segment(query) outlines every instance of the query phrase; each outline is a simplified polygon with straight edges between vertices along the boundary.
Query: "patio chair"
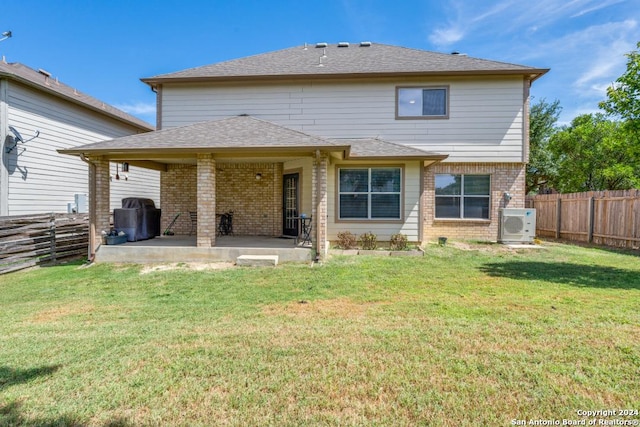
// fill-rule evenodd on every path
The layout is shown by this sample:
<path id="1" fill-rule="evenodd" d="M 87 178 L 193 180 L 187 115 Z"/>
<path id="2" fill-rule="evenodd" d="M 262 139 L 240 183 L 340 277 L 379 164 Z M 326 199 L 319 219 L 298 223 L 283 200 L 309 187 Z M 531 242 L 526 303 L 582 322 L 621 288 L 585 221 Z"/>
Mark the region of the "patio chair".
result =
<path id="1" fill-rule="evenodd" d="M 191 221 L 191 229 L 189 233 L 189 235 L 191 235 L 195 233 L 197 233 L 197 212 L 195 211 L 190 211 L 189 213 Z"/>

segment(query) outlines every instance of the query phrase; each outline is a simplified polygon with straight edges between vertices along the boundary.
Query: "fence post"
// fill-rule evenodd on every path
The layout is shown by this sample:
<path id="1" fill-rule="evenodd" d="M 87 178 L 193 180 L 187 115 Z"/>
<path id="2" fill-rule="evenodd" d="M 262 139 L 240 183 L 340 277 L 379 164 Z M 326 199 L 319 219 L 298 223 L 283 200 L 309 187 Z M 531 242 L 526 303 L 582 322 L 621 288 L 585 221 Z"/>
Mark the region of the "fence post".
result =
<path id="1" fill-rule="evenodd" d="M 561 204 L 562 200 L 559 196 L 556 200 L 556 226 L 555 239 L 559 239 L 561 235 Z"/>
<path id="2" fill-rule="evenodd" d="M 52 214 L 50 218 L 50 230 L 49 228 L 50 236 L 50 245 L 51 263 L 55 263 L 56 261 L 56 232 L 55 215 Z"/>
<path id="3" fill-rule="evenodd" d="M 592 243 L 593 241 L 594 225 L 594 208 L 595 200 L 593 196 L 589 198 L 588 203 L 588 243 Z"/>

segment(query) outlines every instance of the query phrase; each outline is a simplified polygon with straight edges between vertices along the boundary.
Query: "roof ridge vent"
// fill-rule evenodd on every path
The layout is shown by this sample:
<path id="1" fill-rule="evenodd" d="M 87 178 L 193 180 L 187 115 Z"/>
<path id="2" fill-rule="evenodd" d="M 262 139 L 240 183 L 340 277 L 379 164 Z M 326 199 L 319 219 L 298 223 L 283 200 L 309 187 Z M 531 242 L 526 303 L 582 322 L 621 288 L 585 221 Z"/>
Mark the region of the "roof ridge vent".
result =
<path id="1" fill-rule="evenodd" d="M 369 41 L 364 41 L 360 42 L 360 47 L 369 47 L 373 44 Z"/>
<path id="2" fill-rule="evenodd" d="M 44 77 L 44 83 L 47 85 L 51 84 L 50 83 L 51 73 L 48 72 L 42 69 L 38 69 L 38 73 L 42 74 Z"/>
<path id="3" fill-rule="evenodd" d="M 324 42 L 319 42 L 321 43 L 316 43 L 316 48 L 324 48 L 328 47 L 328 43 Z"/>
<path id="4" fill-rule="evenodd" d="M 341 48 L 345 47 L 349 47 L 349 42 L 339 42 L 337 46 Z"/>

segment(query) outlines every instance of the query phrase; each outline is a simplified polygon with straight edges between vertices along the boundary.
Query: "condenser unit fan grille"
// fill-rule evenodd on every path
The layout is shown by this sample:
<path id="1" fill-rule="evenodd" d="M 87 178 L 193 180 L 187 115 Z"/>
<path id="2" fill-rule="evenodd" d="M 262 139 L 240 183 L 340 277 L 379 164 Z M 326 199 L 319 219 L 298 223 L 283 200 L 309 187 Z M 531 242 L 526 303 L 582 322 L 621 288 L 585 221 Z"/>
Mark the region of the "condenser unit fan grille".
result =
<path id="1" fill-rule="evenodd" d="M 503 224 L 504 230 L 508 233 L 514 234 L 521 233 L 524 227 L 524 222 L 522 217 L 511 216 L 504 219 L 504 223 Z"/>

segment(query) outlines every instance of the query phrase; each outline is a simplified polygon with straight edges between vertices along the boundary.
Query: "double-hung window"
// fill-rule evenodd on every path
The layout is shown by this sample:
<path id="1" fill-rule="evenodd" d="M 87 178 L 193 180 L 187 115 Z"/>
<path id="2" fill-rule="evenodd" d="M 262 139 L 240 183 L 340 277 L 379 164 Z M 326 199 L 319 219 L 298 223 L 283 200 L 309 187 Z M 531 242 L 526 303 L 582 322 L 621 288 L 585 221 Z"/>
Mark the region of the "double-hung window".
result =
<path id="1" fill-rule="evenodd" d="M 435 177 L 435 215 L 436 219 L 489 219 L 490 203 L 490 175 L 467 175 L 437 174 Z"/>
<path id="2" fill-rule="evenodd" d="M 401 220 L 401 193 L 402 171 L 401 167 L 373 167 L 371 168 L 340 168 L 338 173 L 339 199 L 339 218 L 350 220 L 360 219 L 371 220 Z"/>
<path id="3" fill-rule="evenodd" d="M 397 105 L 396 116 L 400 119 L 414 119 L 418 118 L 427 119 L 446 119 L 449 115 L 449 86 L 435 86 L 433 87 L 397 87 Z"/>

